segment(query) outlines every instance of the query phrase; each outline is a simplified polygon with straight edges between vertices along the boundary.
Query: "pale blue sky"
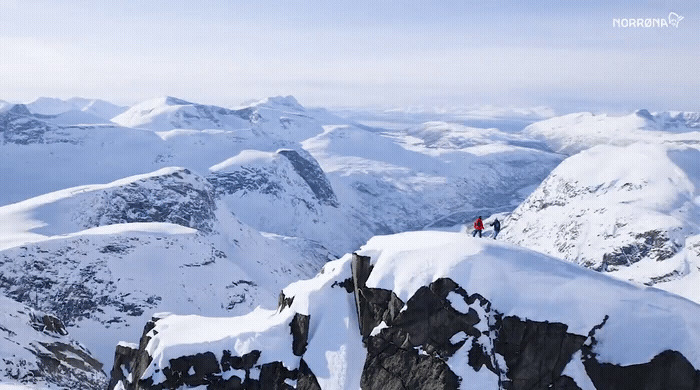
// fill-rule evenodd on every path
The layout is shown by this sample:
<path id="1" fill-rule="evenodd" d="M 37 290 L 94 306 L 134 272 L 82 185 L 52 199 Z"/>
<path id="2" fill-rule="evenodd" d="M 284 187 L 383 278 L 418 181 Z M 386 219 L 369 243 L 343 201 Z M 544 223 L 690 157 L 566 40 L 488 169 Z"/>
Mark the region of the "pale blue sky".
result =
<path id="1" fill-rule="evenodd" d="M 25 102 L 38 96 L 97 97 L 128 104 L 155 96 L 170 95 L 201 102 L 230 106 L 245 100 L 273 95 L 295 95 L 302 104 L 316 106 L 495 105 L 525 107 L 546 105 L 560 113 L 583 110 L 625 111 L 641 107 L 652 109 L 700 110 L 700 1 L 643 1 L 611 3 L 607 1 L 500 2 L 494 1 L 349 1 L 38 1 L 0 0 L 0 99 Z M 671 10 L 685 17 L 677 29 L 613 29 L 612 18 L 666 17 Z"/>

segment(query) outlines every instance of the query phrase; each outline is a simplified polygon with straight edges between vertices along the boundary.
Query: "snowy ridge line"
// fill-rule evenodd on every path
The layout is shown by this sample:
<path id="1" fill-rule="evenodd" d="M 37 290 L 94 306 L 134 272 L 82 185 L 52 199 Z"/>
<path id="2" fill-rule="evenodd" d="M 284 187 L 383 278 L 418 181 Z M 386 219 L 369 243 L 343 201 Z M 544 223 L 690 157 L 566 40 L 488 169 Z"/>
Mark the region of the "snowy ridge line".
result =
<path id="1" fill-rule="evenodd" d="M 295 381 L 295 389 L 332 389 L 379 388 L 396 383 L 433 383 L 440 388 L 500 388 L 506 382 L 522 380 L 546 386 L 552 380 L 576 383 L 621 383 L 632 378 L 628 375 L 607 376 L 616 370 L 634 370 L 635 364 L 647 367 L 651 375 L 664 375 L 671 388 L 686 379 L 668 378 L 669 367 L 658 361 L 665 359 L 674 367 L 700 366 L 700 305 L 660 290 L 636 286 L 541 254 L 506 244 L 471 238 L 463 234 L 426 231 L 374 237 L 358 253 L 327 263 L 315 278 L 292 283 L 282 291 L 278 310 L 259 309 L 240 317 L 220 318 L 170 315 L 155 319 L 147 325 L 139 348 L 120 348 L 112 373 L 111 389 L 122 385 L 124 389 L 190 386 L 273 386 L 280 381 Z M 351 265 L 365 257 L 373 267 L 351 273 Z M 145 369 L 131 372 L 137 379 L 128 380 L 120 372 L 137 364 Z M 543 350 L 520 357 L 520 350 Z M 700 377 L 700 371 L 691 367 L 690 375 Z M 420 362 L 415 367 L 400 362 Z"/>

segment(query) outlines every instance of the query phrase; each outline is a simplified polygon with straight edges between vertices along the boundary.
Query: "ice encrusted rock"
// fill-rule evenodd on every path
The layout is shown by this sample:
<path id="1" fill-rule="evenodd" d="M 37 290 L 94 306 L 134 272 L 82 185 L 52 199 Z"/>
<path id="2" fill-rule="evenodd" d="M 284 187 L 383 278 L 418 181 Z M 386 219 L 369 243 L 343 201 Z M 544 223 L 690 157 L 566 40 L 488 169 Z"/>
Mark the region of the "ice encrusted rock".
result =
<path id="1" fill-rule="evenodd" d="M 129 351 L 149 361 L 145 371 L 129 371 L 136 361 L 122 358 L 112 372 L 134 373 L 133 378 L 113 374 L 111 388 L 154 389 L 188 386 L 241 389 L 268 388 L 329 389 L 582 389 L 584 380 L 598 388 L 700 389 L 700 322 L 700 306 L 679 297 L 653 289 L 634 286 L 571 264 L 512 246 L 478 240 L 459 233 L 419 232 L 375 237 L 356 254 L 328 263 L 314 279 L 294 283 L 283 290 L 278 310 L 258 310 L 244 316 L 231 318 L 211 318 L 169 315 L 148 325 L 137 351 Z M 308 318 L 310 329 L 303 354 L 300 344 L 299 318 Z M 224 363 L 233 357 L 238 362 L 254 353 L 254 363 L 248 368 L 236 369 Z M 197 372 L 201 366 L 208 366 L 205 376 Z"/>

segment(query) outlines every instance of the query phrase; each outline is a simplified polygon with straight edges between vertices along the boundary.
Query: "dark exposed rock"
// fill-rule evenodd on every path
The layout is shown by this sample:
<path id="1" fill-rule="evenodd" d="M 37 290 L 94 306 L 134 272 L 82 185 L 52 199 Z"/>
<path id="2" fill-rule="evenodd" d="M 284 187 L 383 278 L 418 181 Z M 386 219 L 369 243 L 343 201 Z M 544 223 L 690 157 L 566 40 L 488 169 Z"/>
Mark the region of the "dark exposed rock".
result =
<path id="1" fill-rule="evenodd" d="M 495 352 L 504 356 L 508 369 L 507 375 L 512 384 L 512 389 L 546 389 L 558 379 L 567 364 L 571 359 L 572 354 L 581 348 L 587 337 L 583 336 L 567 333 L 567 326 L 559 323 L 538 322 L 527 320 L 523 321 L 515 317 L 505 317 L 502 321 L 502 325 L 494 344 Z"/>
<path id="2" fill-rule="evenodd" d="M 221 381 L 221 369 L 218 361 L 215 355 L 211 352 L 205 352 L 192 355 L 178 357 L 169 361 L 169 366 L 163 368 L 163 372 L 166 378 L 167 388 L 177 388 L 186 385 L 191 387 L 216 383 Z"/>
<path id="3" fill-rule="evenodd" d="M 260 357 L 261 353 L 260 351 L 254 350 L 242 356 L 233 356 L 229 350 L 224 350 L 221 362 L 221 367 L 222 371 L 227 371 L 231 369 L 239 370 L 243 370 L 247 372 L 255 365 Z"/>
<path id="4" fill-rule="evenodd" d="M 437 357 L 428 355 L 420 355 L 415 348 L 400 348 L 393 344 L 388 344 L 380 337 L 372 337 L 367 346 L 367 358 L 362 372 L 361 387 L 365 390 L 407 390 L 459 389 L 459 378 L 450 370 L 445 361 Z"/>
<path id="5" fill-rule="evenodd" d="M 333 206 L 338 208 L 338 201 L 329 181 L 321 168 L 315 160 L 310 160 L 303 157 L 295 150 L 281 150 L 277 152 L 288 159 L 297 173 L 309 186 L 316 197 L 321 203 Z"/>
<path id="6" fill-rule="evenodd" d="M 32 325 L 36 330 L 45 332 L 50 333 L 54 333 L 58 335 L 68 335 L 68 332 L 65 328 L 64 324 L 57 318 L 51 315 L 45 314 L 41 315 L 37 315 L 35 312 L 30 313 L 30 317 L 32 320 Z"/>
<path id="7" fill-rule="evenodd" d="M 283 189 L 281 184 L 271 179 L 270 174 L 264 170 L 252 167 L 242 167 L 241 169 L 231 172 L 216 172 L 206 178 L 214 187 L 217 195 L 232 194 L 242 191 L 250 192 L 255 191 L 263 194 L 276 195 L 280 193 Z"/>
<path id="8" fill-rule="evenodd" d="M 343 288 L 349 293 L 353 293 L 355 288 L 354 285 L 352 278 L 348 278 L 344 280 L 339 282 L 338 281 L 334 282 L 332 286 L 330 287 L 339 287 Z"/>
<path id="9" fill-rule="evenodd" d="M 147 345 L 150 340 L 149 333 L 154 327 L 159 318 L 153 317 L 145 326 L 137 349 L 132 348 L 124 345 L 118 345 L 115 352 L 115 356 L 108 389 L 114 389 L 117 383 L 121 382 L 127 390 L 135 389 L 139 389 L 139 379 L 146 370 L 153 360 L 146 350 Z M 130 372 L 132 380 L 130 381 L 124 376 L 124 372 Z"/>
<path id="10" fill-rule="evenodd" d="M 696 370 L 680 352 L 667 350 L 657 355 L 648 363 L 625 366 L 614 365 L 607 363 L 599 363 L 595 358 L 586 360 L 583 363 L 587 373 L 597 390 L 635 390 L 639 389 L 652 390 L 700 390 L 700 371 Z"/>
<path id="11" fill-rule="evenodd" d="M 293 337 L 293 343 L 292 348 L 294 355 L 301 356 L 305 353 L 308 342 L 309 327 L 310 321 L 310 316 L 296 313 L 290 323 L 291 333 Z"/>
<path id="12" fill-rule="evenodd" d="M 279 293 L 278 302 L 278 310 L 280 311 L 287 307 L 291 307 L 292 304 L 294 300 L 294 297 L 286 297 L 283 291 Z"/>

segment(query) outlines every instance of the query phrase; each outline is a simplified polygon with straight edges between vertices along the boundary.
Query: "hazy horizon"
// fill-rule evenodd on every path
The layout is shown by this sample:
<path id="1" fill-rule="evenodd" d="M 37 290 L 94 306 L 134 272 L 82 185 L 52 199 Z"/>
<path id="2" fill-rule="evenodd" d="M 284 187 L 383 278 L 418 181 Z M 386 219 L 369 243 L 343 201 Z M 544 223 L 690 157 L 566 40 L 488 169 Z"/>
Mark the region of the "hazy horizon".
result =
<path id="1" fill-rule="evenodd" d="M 128 106 L 153 97 L 169 95 L 192 101 L 230 107 L 247 100 L 279 95 L 294 95 L 304 106 L 337 108 L 480 107 L 543 108 L 560 114 L 577 111 L 629 112 L 636 109 L 700 111 L 700 57 L 697 53 L 700 3 L 676 1 L 650 3 L 589 1 L 584 3 L 556 2 L 524 4 L 505 2 L 446 1 L 435 4 L 417 1 L 361 1 L 353 4 L 304 1 L 291 4 L 206 1 L 196 5 L 183 1 L 121 2 L 36 1 L 29 4 L 11 0 L 0 0 L 0 44 L 5 53 L 0 66 L 0 100 L 26 103 L 40 96 L 97 98 Z M 665 18 L 672 11 L 684 17 L 675 28 L 613 28 L 613 18 Z"/>

